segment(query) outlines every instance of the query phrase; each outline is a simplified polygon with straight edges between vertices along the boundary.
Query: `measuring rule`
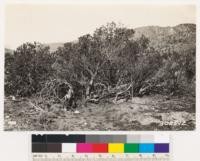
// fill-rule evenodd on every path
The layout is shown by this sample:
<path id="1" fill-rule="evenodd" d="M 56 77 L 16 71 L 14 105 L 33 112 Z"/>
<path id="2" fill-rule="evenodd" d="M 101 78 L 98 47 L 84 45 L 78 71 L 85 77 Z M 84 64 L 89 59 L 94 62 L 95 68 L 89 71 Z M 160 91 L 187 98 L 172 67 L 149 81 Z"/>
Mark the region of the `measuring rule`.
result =
<path id="1" fill-rule="evenodd" d="M 32 149 L 31 160 L 34 161 L 170 161 L 170 151 L 169 136 L 163 135 L 101 135 L 53 135 L 49 134 L 47 135 L 32 135 Z"/>

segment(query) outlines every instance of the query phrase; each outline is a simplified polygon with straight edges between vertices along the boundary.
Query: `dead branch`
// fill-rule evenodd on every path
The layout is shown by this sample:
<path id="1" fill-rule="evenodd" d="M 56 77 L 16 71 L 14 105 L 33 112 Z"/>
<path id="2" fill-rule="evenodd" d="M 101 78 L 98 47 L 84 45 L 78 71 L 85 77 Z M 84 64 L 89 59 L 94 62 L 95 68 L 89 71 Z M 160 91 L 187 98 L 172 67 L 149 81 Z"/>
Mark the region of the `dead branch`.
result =
<path id="1" fill-rule="evenodd" d="M 37 110 L 42 112 L 46 111 L 41 108 L 42 107 L 37 106 L 30 101 L 29 100 L 29 104 Z"/>
<path id="2" fill-rule="evenodd" d="M 125 89 L 125 90 L 117 92 L 116 95 L 114 102 L 116 102 L 117 101 L 119 96 L 123 94 L 128 93 L 127 97 L 128 96 L 130 96 L 131 95 L 130 90 L 132 86 L 132 83 L 129 84 L 131 85 L 127 86 L 129 87 Z M 118 88 L 119 90 L 121 89 L 119 88 Z M 122 88 L 124 87 L 123 85 Z"/>

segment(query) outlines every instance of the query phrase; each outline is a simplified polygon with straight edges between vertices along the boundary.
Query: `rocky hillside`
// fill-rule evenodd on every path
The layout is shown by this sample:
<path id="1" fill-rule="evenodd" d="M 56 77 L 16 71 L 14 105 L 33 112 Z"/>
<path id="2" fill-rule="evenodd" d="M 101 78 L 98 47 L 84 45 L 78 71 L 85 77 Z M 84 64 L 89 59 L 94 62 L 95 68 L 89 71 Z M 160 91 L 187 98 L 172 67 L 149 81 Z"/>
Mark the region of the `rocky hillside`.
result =
<path id="1" fill-rule="evenodd" d="M 150 45 L 156 49 L 159 49 L 168 48 L 168 47 L 173 45 L 174 47 L 183 48 L 183 46 L 187 48 L 193 48 L 195 47 L 196 37 L 196 25 L 194 24 L 179 24 L 179 25 L 172 27 L 164 27 L 154 26 L 150 26 L 135 28 L 135 34 L 134 39 L 140 38 L 142 34 L 147 37 L 150 41 Z M 50 49 L 52 51 L 54 51 L 59 47 L 63 46 L 64 43 L 49 43 Z"/>
<path id="2" fill-rule="evenodd" d="M 44 44 L 50 47 L 50 51 L 53 52 L 57 50 L 59 46 L 60 47 L 61 47 L 65 44 L 60 42 L 58 43 L 50 43 Z"/>
<path id="3" fill-rule="evenodd" d="M 160 49 L 168 47 L 173 45 L 174 47 L 183 48 L 183 44 L 185 48 L 195 47 L 196 37 L 196 25 L 194 24 L 182 24 L 172 27 L 167 27 L 151 26 L 136 28 L 135 31 L 135 38 L 139 38 L 142 34 L 147 37 L 150 41 L 151 46 L 157 49 Z"/>
<path id="4" fill-rule="evenodd" d="M 179 24 L 179 25 L 172 27 L 166 27 L 152 26 L 148 26 L 136 28 L 133 30 L 135 30 L 135 34 L 134 39 L 140 38 L 142 34 L 143 35 L 147 37 L 150 41 L 150 45 L 156 49 L 159 49 L 168 48 L 168 47 L 173 45 L 173 46 L 181 49 L 184 45 L 184 48 L 195 48 L 196 38 L 196 25 L 194 24 Z M 50 51 L 52 52 L 56 51 L 57 48 L 63 46 L 64 42 L 57 42 L 53 43 L 48 43 L 44 45 L 48 45 L 50 47 Z M 11 50 L 6 48 L 6 51 Z"/>

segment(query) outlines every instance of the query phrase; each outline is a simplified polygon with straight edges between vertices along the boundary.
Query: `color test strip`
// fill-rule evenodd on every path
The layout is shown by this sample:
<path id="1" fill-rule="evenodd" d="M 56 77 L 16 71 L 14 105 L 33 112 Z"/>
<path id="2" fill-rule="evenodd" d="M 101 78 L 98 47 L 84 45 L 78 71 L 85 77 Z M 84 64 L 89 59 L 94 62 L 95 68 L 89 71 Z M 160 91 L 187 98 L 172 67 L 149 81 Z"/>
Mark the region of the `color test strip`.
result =
<path id="1" fill-rule="evenodd" d="M 158 144 L 154 144 L 154 152 L 157 153 L 169 153 L 169 144 L 167 143 L 160 143 Z"/>
<path id="2" fill-rule="evenodd" d="M 108 144 L 92 144 L 84 143 L 81 143 L 77 144 L 77 152 L 80 153 L 108 153 Z"/>
<path id="3" fill-rule="evenodd" d="M 99 138 L 99 143 L 112 143 L 113 141 L 113 135 L 100 135 Z"/>
<path id="4" fill-rule="evenodd" d="M 108 144 L 93 144 L 93 152 L 96 153 L 108 153 Z"/>
<path id="5" fill-rule="evenodd" d="M 65 153 L 76 153 L 77 149 L 76 147 L 76 143 L 62 143 L 62 152 Z"/>
<path id="6" fill-rule="evenodd" d="M 92 144 L 86 143 L 78 143 L 77 146 L 77 153 L 92 153 L 93 152 L 93 148 Z"/>
<path id="7" fill-rule="evenodd" d="M 147 143 L 145 144 L 139 144 L 139 153 L 154 153 L 154 144 Z"/>
<path id="8" fill-rule="evenodd" d="M 154 140 L 161 140 L 164 138 L 160 137 L 156 137 L 155 139 L 153 135 L 54 135 L 50 134 L 48 135 L 33 135 L 32 138 L 32 142 L 37 143 L 47 142 L 50 143 L 154 143 Z M 167 143 L 169 142 L 164 142 Z M 159 141 L 158 143 L 160 143 Z M 162 141 L 161 143 L 163 143 Z"/>
<path id="9" fill-rule="evenodd" d="M 140 143 L 154 143 L 154 135 L 150 135 L 144 134 L 146 135 L 141 135 L 140 138 Z"/>
<path id="10" fill-rule="evenodd" d="M 91 143 L 93 144 L 87 143 L 77 143 L 79 144 L 73 143 L 62 143 L 64 144 L 56 143 L 50 143 L 46 144 L 42 143 L 33 143 L 32 146 L 32 152 L 37 153 L 41 153 L 45 152 L 50 153 L 95 153 L 169 153 L 169 144 L 167 143 L 157 143 L 159 144 L 145 143 L 140 144 L 132 143 L 125 143 L 127 144 L 119 143 L 108 143 L 110 144 L 102 143 L 103 144 L 97 143 L 99 144 Z"/>
<path id="11" fill-rule="evenodd" d="M 86 135 L 58 135 L 60 134 L 56 135 L 49 134 L 47 135 L 32 135 L 32 143 L 48 143 L 46 142 L 51 143 L 85 143 L 86 141 Z"/>
<path id="12" fill-rule="evenodd" d="M 47 142 L 46 137 L 47 139 L 47 135 L 32 135 L 32 143 L 46 143 Z"/>
<path id="13" fill-rule="evenodd" d="M 35 153 L 91 153 L 169 153 L 169 137 L 163 135 L 156 137 L 152 135 L 96 135 L 53 135 L 49 134 L 51 135 L 33 135 L 32 138 L 32 152 Z"/>
<path id="14" fill-rule="evenodd" d="M 154 143 L 169 143 L 170 141 L 169 137 L 167 136 L 169 135 L 161 134 L 163 135 L 158 135 L 154 136 Z"/>
<path id="15" fill-rule="evenodd" d="M 46 144 L 47 146 L 47 152 L 50 153 L 61 153 L 62 151 L 62 144 L 58 143 L 50 143 Z"/>
<path id="16" fill-rule="evenodd" d="M 52 134 L 46 136 L 46 141 L 50 143 L 85 143 L 86 141 L 86 135 L 50 135 Z"/>
<path id="17" fill-rule="evenodd" d="M 32 143 L 32 152 L 35 153 L 40 153 L 47 152 L 47 148 L 46 144 L 42 143 Z"/>
<path id="18" fill-rule="evenodd" d="M 138 153 L 139 151 L 139 144 L 134 144 L 136 143 L 130 144 L 132 143 L 126 143 L 128 144 L 124 144 L 124 152 L 127 153 Z"/>
<path id="19" fill-rule="evenodd" d="M 120 143 L 111 143 L 109 144 L 108 145 L 108 152 L 111 153 L 124 153 L 124 144 Z"/>
<path id="20" fill-rule="evenodd" d="M 112 143 L 126 143 L 127 141 L 127 136 L 125 135 L 113 135 L 112 140 L 111 144 Z"/>
<path id="21" fill-rule="evenodd" d="M 140 143 L 140 139 L 141 135 L 128 135 L 126 139 L 126 143 Z"/>
<path id="22" fill-rule="evenodd" d="M 86 137 L 85 142 L 88 143 L 97 143 L 102 142 L 100 140 L 100 136 L 98 135 L 86 135 Z"/>

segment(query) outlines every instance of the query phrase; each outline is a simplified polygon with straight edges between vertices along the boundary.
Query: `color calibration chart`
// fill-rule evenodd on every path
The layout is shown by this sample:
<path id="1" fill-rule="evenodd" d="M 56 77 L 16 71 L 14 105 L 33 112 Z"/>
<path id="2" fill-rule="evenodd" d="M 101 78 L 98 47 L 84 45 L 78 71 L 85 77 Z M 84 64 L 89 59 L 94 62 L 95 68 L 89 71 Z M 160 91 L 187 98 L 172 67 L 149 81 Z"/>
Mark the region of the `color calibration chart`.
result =
<path id="1" fill-rule="evenodd" d="M 170 144 L 168 135 L 119 135 L 55 135 L 49 134 L 47 135 L 32 135 L 32 152 L 31 156 L 32 161 L 170 161 Z"/>

